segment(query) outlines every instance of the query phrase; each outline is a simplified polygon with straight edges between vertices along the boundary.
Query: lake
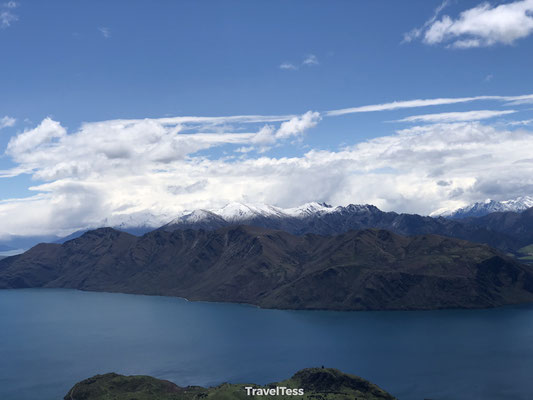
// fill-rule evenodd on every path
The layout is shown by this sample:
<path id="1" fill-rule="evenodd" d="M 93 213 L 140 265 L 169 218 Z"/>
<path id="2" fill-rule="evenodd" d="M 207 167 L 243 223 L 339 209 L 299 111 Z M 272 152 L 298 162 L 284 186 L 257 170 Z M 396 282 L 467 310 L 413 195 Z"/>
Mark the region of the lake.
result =
<path id="1" fill-rule="evenodd" d="M 89 292 L 61 289 L 24 289 L 20 290 L 0 290 L 0 400 L 60 400 L 75 382 L 99 373 L 144 374 L 170 380 L 180 385 L 216 385 L 223 382 L 251 382 L 263 384 L 288 378 L 300 368 L 323 365 L 358 375 L 377 384 L 402 400 L 533 399 L 533 305 L 486 310 L 454 310 L 411 312 L 337 312 L 266 310 L 247 305 L 195 302 L 176 298 Z"/>

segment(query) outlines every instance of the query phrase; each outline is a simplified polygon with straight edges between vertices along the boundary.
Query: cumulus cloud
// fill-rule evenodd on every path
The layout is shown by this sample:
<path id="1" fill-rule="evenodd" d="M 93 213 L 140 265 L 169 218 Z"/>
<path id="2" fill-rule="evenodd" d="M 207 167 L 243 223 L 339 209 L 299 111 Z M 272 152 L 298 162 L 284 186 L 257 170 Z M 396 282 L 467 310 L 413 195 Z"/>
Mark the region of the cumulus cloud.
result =
<path id="1" fill-rule="evenodd" d="M 297 116 L 292 118 L 288 121 L 282 123 L 275 136 L 278 138 L 284 139 L 292 136 L 296 136 L 300 135 L 309 129 L 317 125 L 321 118 L 320 114 L 316 112 L 309 111 L 301 116 Z"/>
<path id="2" fill-rule="evenodd" d="M 148 119 L 142 120 L 116 120 L 83 124 L 79 130 L 68 135 L 66 129 L 58 122 L 46 117 L 36 128 L 28 130 L 12 138 L 8 144 L 6 152 L 25 171 L 33 171 L 35 178 L 45 180 L 61 179 L 73 175 L 84 178 L 103 169 L 111 169 L 118 171 L 136 169 L 141 170 L 149 166 L 162 165 L 184 159 L 190 154 L 216 146 L 227 144 L 239 144 L 252 143 L 256 137 L 260 136 L 262 132 L 216 133 L 205 132 L 188 134 L 182 132 L 186 127 L 182 124 L 170 124 L 166 121 Z"/>
<path id="3" fill-rule="evenodd" d="M 82 124 L 78 130 L 69 133 L 58 121 L 46 118 L 37 126 L 12 137 L 5 152 L 17 165 L 13 169 L 0 172 L 0 177 L 9 178 L 25 173 L 44 183 L 29 188 L 37 194 L 25 199 L 0 200 L 0 216 L 6 224 L 0 228 L 0 237 L 9 234 L 63 234 L 88 226 L 98 226 L 109 221 L 117 221 L 118 216 L 127 216 L 150 213 L 155 215 L 161 224 L 187 206 L 212 200 L 213 178 L 204 171 L 209 170 L 215 176 L 221 173 L 213 170 L 215 162 L 197 152 L 219 146 L 248 146 L 254 148 L 275 144 L 292 137 L 300 137 L 304 131 L 316 125 L 319 119 L 319 113 L 309 112 L 299 116 L 272 116 L 188 117 L 134 120 L 114 120 Z M 279 126 L 268 124 L 253 132 L 206 132 L 208 128 L 229 120 L 255 124 L 259 121 L 280 122 Z M 231 164 L 232 156 L 216 160 L 220 165 Z M 184 133 L 190 128 L 201 133 Z M 231 198 L 232 193 L 229 189 L 225 198 Z"/>
<path id="4" fill-rule="evenodd" d="M 59 123 L 48 118 L 46 118 L 34 129 L 21 133 L 10 140 L 7 149 L 7 154 L 14 156 L 16 161 L 23 161 L 24 154 L 28 153 L 31 150 L 47 147 L 51 144 L 54 138 L 60 138 L 66 136 L 66 131 Z"/>
<path id="5" fill-rule="evenodd" d="M 11 127 L 15 125 L 16 121 L 17 120 L 13 118 L 8 116 L 3 116 L 5 117 L 0 118 L 0 129 L 7 127 Z"/>
<path id="6" fill-rule="evenodd" d="M 28 174 L 37 182 L 30 189 L 35 195 L 22 199 L 0 200 L 0 237 L 10 234 L 67 234 L 78 229 L 149 216 L 153 222 L 162 224 L 184 210 L 221 207 L 232 201 L 266 203 L 288 207 L 311 201 L 325 201 L 332 204 L 371 203 L 386 210 L 426 213 L 445 207 L 454 208 L 485 198 L 505 199 L 533 191 L 533 164 L 530 151 L 533 146 L 533 131 L 529 130 L 527 123 L 487 125 L 488 118 L 509 114 L 516 110 L 486 110 L 418 115 L 403 118 L 414 126 L 334 151 L 312 150 L 295 157 L 269 157 L 265 151 L 270 148 L 298 141 L 324 118 L 345 114 L 490 100 L 506 104 L 531 99 L 533 95 L 517 96 L 485 96 L 450 99 L 426 99 L 370 105 L 322 113 L 310 111 L 300 115 L 245 115 L 214 117 L 185 116 L 154 119 L 122 119 L 85 123 L 75 130 L 68 130 L 58 121 L 49 118 L 11 138 L 4 153 L 14 164 L 13 168 L 0 172 L 0 178 Z M 218 147 L 220 151 L 205 151 Z"/>
<path id="7" fill-rule="evenodd" d="M 451 112 L 410 116 L 399 120 L 396 122 L 427 122 L 431 123 L 440 122 L 450 122 L 473 121 L 487 119 L 496 117 L 515 113 L 517 110 L 504 110 L 500 111 L 496 110 L 475 110 L 477 111 L 455 112 Z"/>
<path id="8" fill-rule="evenodd" d="M 266 125 L 261 128 L 258 133 L 251 138 L 251 143 L 258 146 L 259 152 L 263 152 L 270 148 L 270 146 L 279 141 L 291 138 L 301 139 L 304 132 L 316 126 L 321 119 L 321 116 L 319 112 L 309 111 L 300 116 L 295 116 L 288 120 L 281 123 L 280 127 L 276 130 L 274 126 L 270 125 Z M 237 151 L 243 153 L 247 153 L 254 150 L 254 146 L 240 147 Z"/>
<path id="9" fill-rule="evenodd" d="M 165 125 L 160 120 L 108 121 L 85 124 L 71 134 L 58 122 L 46 119 L 36 127 L 13 138 L 7 152 L 19 169 L 44 182 L 31 188 L 36 194 L 26 199 L 0 201 L 1 234 L 66 234 L 73 230 L 117 220 L 119 216 L 153 213 L 161 222 L 186 209 L 221 207 L 231 201 L 268 203 L 288 207 L 311 201 L 326 201 L 333 204 L 372 203 L 386 210 L 428 213 L 443 207 L 456 207 L 477 199 L 511 197 L 533 187 L 533 164 L 530 153 L 533 143 L 533 132 L 522 129 L 500 129 L 475 121 L 419 125 L 335 151 L 312 150 L 298 157 L 234 157 L 230 156 L 206 157 L 199 150 L 222 145 L 243 149 L 297 137 L 320 121 L 320 113 L 309 112 L 274 125 L 266 124 L 258 132 L 183 134 L 183 125 Z"/>
<path id="10" fill-rule="evenodd" d="M 466 48 L 491 46 L 497 44 L 509 45 L 513 44 L 518 40 L 533 34 L 533 0 L 521 0 L 508 3 L 496 5 L 486 2 L 460 13 L 456 19 L 446 15 L 439 19 L 434 17 L 420 29 L 405 35 L 411 40 L 418 37 L 422 37 L 423 42 L 430 45 L 444 43 L 453 48 Z"/>

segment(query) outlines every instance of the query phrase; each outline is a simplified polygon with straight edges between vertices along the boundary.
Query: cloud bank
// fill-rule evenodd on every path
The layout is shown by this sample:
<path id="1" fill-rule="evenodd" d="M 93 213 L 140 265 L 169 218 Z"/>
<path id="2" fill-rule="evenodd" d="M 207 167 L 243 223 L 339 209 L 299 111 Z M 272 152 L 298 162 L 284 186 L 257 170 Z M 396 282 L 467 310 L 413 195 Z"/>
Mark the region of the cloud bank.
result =
<path id="1" fill-rule="evenodd" d="M 310 111 L 300 115 L 263 116 L 185 117 L 102 121 L 82 124 L 79 129 L 69 131 L 58 121 L 46 118 L 33 128 L 19 133 L 10 140 L 5 153 L 14 163 L 14 168 L 0 172 L 6 178 L 28 173 L 37 182 L 31 189 L 35 195 L 21 199 L 0 200 L 0 238 L 12 234 L 52 234 L 65 235 L 77 229 L 144 219 L 163 224 L 184 210 L 221 207 L 232 201 L 264 203 L 290 207 L 311 201 L 325 201 L 333 204 L 372 203 L 383 209 L 428 214 L 439 208 L 453 208 L 485 198 L 505 199 L 533 192 L 533 131 L 522 125 L 499 124 L 492 126 L 486 122 L 489 118 L 510 114 L 517 110 L 476 110 L 463 112 L 416 115 L 404 118 L 414 126 L 336 150 L 313 149 L 294 157 L 264 156 L 265 149 L 302 141 L 309 130 L 317 126 L 329 114 Z M 455 99 L 416 100 L 358 107 L 355 112 L 363 112 L 491 99 L 503 102 L 521 101 L 531 96 L 490 96 Z M 348 114 L 344 111 L 335 113 L 330 112 L 329 116 Z"/>

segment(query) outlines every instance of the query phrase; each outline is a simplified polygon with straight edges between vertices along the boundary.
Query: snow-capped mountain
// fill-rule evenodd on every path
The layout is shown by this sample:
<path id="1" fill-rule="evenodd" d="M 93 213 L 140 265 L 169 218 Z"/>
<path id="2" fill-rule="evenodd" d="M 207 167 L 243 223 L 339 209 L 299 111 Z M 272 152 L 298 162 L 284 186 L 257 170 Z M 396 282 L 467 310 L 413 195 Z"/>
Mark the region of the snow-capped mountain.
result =
<path id="1" fill-rule="evenodd" d="M 246 204 L 234 202 L 218 209 L 201 209 L 183 213 L 162 227 L 163 230 L 187 229 L 215 229 L 224 226 L 238 224 L 266 224 L 281 229 L 295 219 L 300 219 L 312 216 L 323 215 L 335 211 L 335 208 L 327 204 L 314 202 L 305 204 L 301 206 L 293 208 L 283 208 L 270 205 L 260 204 Z"/>
<path id="2" fill-rule="evenodd" d="M 461 208 L 453 210 L 448 210 L 432 214 L 432 216 L 441 216 L 453 219 L 460 219 L 470 217 L 480 217 L 495 212 L 504 212 L 509 211 L 516 212 L 520 212 L 532 207 L 533 207 L 533 196 L 522 196 L 514 199 L 503 201 L 496 201 L 489 199 L 483 202 L 477 202 Z"/>
<path id="3" fill-rule="evenodd" d="M 237 225 L 246 225 L 284 231 L 297 235 L 314 234 L 331 236 L 355 230 L 376 229 L 389 230 L 398 234 L 408 236 L 414 235 L 437 234 L 491 245 L 507 253 L 512 252 L 533 242 L 533 209 L 517 214 L 491 214 L 475 218 L 459 219 L 458 209 L 452 218 L 433 217 L 414 214 L 399 214 L 395 212 L 385 212 L 372 205 L 366 204 L 354 204 L 334 207 L 324 203 L 311 202 L 298 207 L 284 208 L 269 205 L 232 203 L 218 209 L 200 209 L 183 212 L 171 219 L 166 214 L 157 210 L 144 212 L 115 214 L 104 220 L 97 226 L 81 229 L 62 239 L 45 240 L 61 243 L 78 237 L 88 230 L 103 227 L 112 227 L 136 235 L 141 235 L 153 230 L 160 230 L 170 232 L 189 229 L 209 231 Z M 523 197 L 509 201 L 480 203 L 462 211 L 471 215 L 487 214 L 491 211 L 523 210 L 533 205 L 533 197 Z M 501 221 L 504 216 L 507 220 Z M 34 241 L 31 245 L 38 243 Z"/>
<path id="4" fill-rule="evenodd" d="M 523 246 L 530 243 L 526 230 L 520 228 L 521 235 L 518 240 L 512 231 L 500 234 L 497 229 L 488 229 L 474 221 L 445 218 L 436 218 L 414 214 L 400 214 L 393 212 L 385 212 L 372 205 L 364 204 L 333 207 L 327 204 L 315 202 L 292 208 L 283 208 L 260 204 L 231 203 L 219 209 L 199 210 L 184 213 L 167 224 L 158 229 L 169 232 L 189 229 L 210 231 L 236 225 L 246 225 L 283 231 L 298 235 L 315 234 L 328 236 L 346 233 L 352 230 L 379 229 L 389 230 L 398 234 L 409 236 L 414 235 L 435 234 L 463 239 L 481 243 L 486 243 L 507 252 L 514 252 L 516 246 Z"/>
<path id="5" fill-rule="evenodd" d="M 291 217 L 302 218 L 311 215 L 323 214 L 333 212 L 335 208 L 325 203 L 312 202 L 293 208 L 282 208 L 270 205 L 260 204 L 243 204 L 234 202 L 227 205 L 220 209 L 212 210 L 213 213 L 223 218 L 227 221 L 232 223 L 244 221 L 254 218 L 268 217 L 269 218 L 282 218 Z"/>
<path id="6" fill-rule="evenodd" d="M 334 208 L 330 205 L 323 203 L 311 202 L 298 207 L 285 209 L 284 212 L 288 215 L 299 218 L 301 218 L 313 215 L 322 215 L 326 214 L 331 213 L 338 209 L 339 207 Z"/>
<path id="7" fill-rule="evenodd" d="M 229 222 L 234 223 L 254 218 L 267 217 L 281 217 L 285 216 L 283 209 L 274 206 L 262 204 L 245 204 L 234 202 L 228 204 L 220 209 L 211 210 L 212 212 Z"/>

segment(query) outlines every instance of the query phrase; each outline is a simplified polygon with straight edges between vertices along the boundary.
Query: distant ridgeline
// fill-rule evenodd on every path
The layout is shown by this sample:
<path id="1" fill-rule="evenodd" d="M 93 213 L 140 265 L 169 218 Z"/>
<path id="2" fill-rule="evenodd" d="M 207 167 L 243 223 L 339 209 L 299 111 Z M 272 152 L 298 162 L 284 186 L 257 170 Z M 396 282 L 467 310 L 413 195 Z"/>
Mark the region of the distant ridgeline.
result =
<path id="1" fill-rule="evenodd" d="M 359 377 L 343 373 L 339 370 L 326 368 L 310 368 L 299 371 L 291 378 L 284 381 L 263 386 L 252 384 L 231 384 L 225 383 L 215 387 L 207 388 L 196 386 L 180 387 L 168 381 L 160 380 L 147 376 L 124 376 L 112 373 L 95 376 L 78 383 L 65 395 L 64 400 L 164 400 L 197 400 L 201 399 L 220 400 L 256 400 L 263 399 L 290 400 L 294 399 L 313 400 L 395 400 L 395 398 L 377 386 Z M 275 395 L 269 393 L 281 393 Z"/>
<path id="2" fill-rule="evenodd" d="M 453 211 L 442 211 L 432 217 L 413 214 L 400 214 L 393 212 L 384 212 L 372 205 L 354 205 L 333 207 L 323 203 L 309 203 L 299 207 L 286 209 L 268 205 L 231 203 L 221 209 L 209 210 L 200 209 L 180 215 L 164 225 L 160 221 L 168 221 L 170 217 L 157 216 L 144 212 L 104 221 L 96 227 L 109 227 L 138 236 L 158 229 L 168 231 L 192 229 L 215 230 L 227 226 L 247 225 L 283 231 L 297 235 L 312 233 L 323 235 L 337 235 L 353 230 L 373 228 L 388 230 L 401 235 L 437 234 L 489 245 L 506 253 L 521 257 L 525 262 L 532 258 L 528 246 L 533 245 L 533 208 L 526 208 L 533 205 L 533 197 L 522 197 L 513 200 L 498 202 L 491 201 L 473 204 L 465 208 Z M 53 237 L 14 237 L 7 241 L 0 241 L 0 250 L 26 249 L 38 243 L 44 242 L 61 243 L 79 237 L 90 229 L 75 232 L 65 238 Z"/>
<path id="3" fill-rule="evenodd" d="M 519 205 L 516 200 L 512 205 L 517 211 L 496 212 L 480 216 L 460 219 L 456 214 L 454 218 L 420 216 L 416 214 L 400 214 L 393 212 L 384 212 L 372 205 L 351 205 L 344 207 L 332 207 L 326 204 L 314 203 L 291 209 L 281 209 L 273 206 L 257 205 L 231 204 L 219 210 L 198 210 L 181 216 L 158 229 L 168 231 L 191 229 L 215 230 L 226 226 L 247 225 L 283 231 L 298 235 L 313 233 L 323 235 L 337 235 L 353 230 L 373 228 L 388 230 L 401 235 L 435 234 L 487 244 L 506 253 L 523 256 L 522 248 L 533 244 L 533 208 L 523 209 L 523 205 L 533 204 L 533 198 L 521 198 Z M 484 203 L 487 207 L 485 211 L 512 206 L 506 203 L 497 207 L 492 202 Z M 471 206 L 481 214 L 479 207 Z"/>
<path id="4" fill-rule="evenodd" d="M 183 215 L 169 223 L 140 237 L 110 228 L 91 230 L 63 243 L 39 244 L 22 254 L 0 260 L 0 288 L 26 288 L 43 287 L 175 296 L 196 300 L 248 303 L 270 308 L 349 310 L 389 310 L 491 307 L 533 301 L 533 267 L 526 264 L 533 261 L 533 207 L 520 212 L 497 212 L 478 217 L 456 219 L 384 212 L 371 205 L 354 205 L 334 208 L 326 204 L 312 203 L 293 209 L 282 209 L 270 206 L 253 206 L 234 203 L 216 211 L 200 210 Z"/>

